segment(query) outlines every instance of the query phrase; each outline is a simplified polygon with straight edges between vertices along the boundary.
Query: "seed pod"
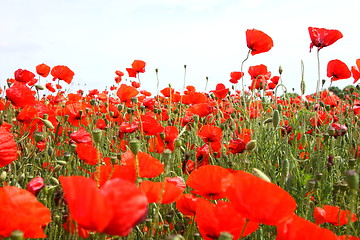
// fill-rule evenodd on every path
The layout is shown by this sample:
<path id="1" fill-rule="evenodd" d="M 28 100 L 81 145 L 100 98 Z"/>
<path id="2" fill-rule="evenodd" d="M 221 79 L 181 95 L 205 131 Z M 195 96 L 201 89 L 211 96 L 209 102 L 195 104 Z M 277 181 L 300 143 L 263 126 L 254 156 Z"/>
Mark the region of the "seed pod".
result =
<path id="1" fill-rule="evenodd" d="M 350 189 L 354 190 L 358 190 L 359 188 L 359 174 L 354 170 L 348 170 L 346 173 L 346 181 Z"/>
<path id="2" fill-rule="evenodd" d="M 130 148 L 130 149 L 135 156 L 140 150 L 140 146 L 141 144 L 139 140 L 137 139 L 133 139 L 129 142 Z"/>
<path id="3" fill-rule="evenodd" d="M 102 136 L 102 130 L 97 128 L 92 131 L 93 138 L 95 142 L 96 143 L 100 143 Z"/>

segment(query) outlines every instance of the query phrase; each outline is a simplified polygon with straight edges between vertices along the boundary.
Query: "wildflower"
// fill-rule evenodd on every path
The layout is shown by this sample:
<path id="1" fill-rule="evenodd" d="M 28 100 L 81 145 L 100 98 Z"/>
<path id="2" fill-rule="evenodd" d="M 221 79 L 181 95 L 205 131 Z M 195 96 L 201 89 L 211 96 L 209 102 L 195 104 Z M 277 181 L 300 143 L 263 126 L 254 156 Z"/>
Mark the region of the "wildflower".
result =
<path id="1" fill-rule="evenodd" d="M 309 27 L 308 29 L 310 36 L 312 43 L 311 41 L 310 47 L 310 51 L 314 46 L 318 48 L 318 51 L 324 47 L 330 46 L 338 40 L 342 38 L 343 36 L 341 32 L 337 30 L 331 30 L 323 28 L 319 28 Z"/>
<path id="2" fill-rule="evenodd" d="M 259 30 L 253 29 L 248 29 L 246 32 L 246 36 L 247 46 L 250 50 L 252 55 L 255 55 L 260 53 L 267 52 L 273 47 L 273 43 L 272 38 L 263 32 Z"/>
<path id="3" fill-rule="evenodd" d="M 351 77 L 351 73 L 349 69 L 345 63 L 337 59 L 336 59 L 328 62 L 327 69 L 327 76 L 330 77 L 331 77 L 331 81 L 336 81 L 342 79 L 346 79 Z"/>
<path id="4" fill-rule="evenodd" d="M 70 84 L 74 76 L 75 75 L 73 71 L 68 68 L 67 66 L 60 65 L 53 67 L 53 69 L 51 70 L 51 74 L 53 77 L 54 82 L 57 79 L 62 80 L 69 84 Z"/>

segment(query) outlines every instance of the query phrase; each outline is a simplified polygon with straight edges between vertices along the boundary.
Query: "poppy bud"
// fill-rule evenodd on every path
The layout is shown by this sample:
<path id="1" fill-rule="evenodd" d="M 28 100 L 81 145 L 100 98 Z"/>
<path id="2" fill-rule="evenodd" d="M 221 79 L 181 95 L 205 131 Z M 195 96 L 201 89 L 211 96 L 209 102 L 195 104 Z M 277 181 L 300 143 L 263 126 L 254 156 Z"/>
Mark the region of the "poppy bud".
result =
<path id="1" fill-rule="evenodd" d="M 41 132 L 35 132 L 34 135 L 34 139 L 37 143 L 42 141 L 44 138 L 44 134 Z"/>
<path id="2" fill-rule="evenodd" d="M 52 122 L 46 119 L 42 119 L 43 122 L 46 127 L 46 128 L 53 129 L 54 129 L 54 127 L 52 123 L 50 123 Z"/>
<path id="3" fill-rule="evenodd" d="M 27 185 L 26 190 L 30 192 L 34 195 L 37 196 L 37 195 L 41 189 L 45 187 L 44 180 L 42 177 L 34 177 Z"/>
<path id="4" fill-rule="evenodd" d="M 283 70 L 282 66 L 280 64 L 279 69 L 279 71 L 278 69 L 280 76 L 282 74 Z"/>
<path id="5" fill-rule="evenodd" d="M 44 90 L 44 87 L 41 85 L 35 85 L 36 90 Z"/>
<path id="6" fill-rule="evenodd" d="M 315 188 L 316 182 L 315 180 L 309 180 L 307 183 L 308 192 L 309 191 L 311 191 Z"/>
<path id="7" fill-rule="evenodd" d="M 246 144 L 245 148 L 247 151 L 251 151 L 255 149 L 256 147 L 256 142 L 257 144 L 256 140 L 252 140 L 250 141 Z"/>
<path id="8" fill-rule="evenodd" d="M 102 136 L 102 130 L 97 128 L 92 131 L 93 138 L 95 142 L 96 143 L 100 143 Z"/>
<path id="9" fill-rule="evenodd" d="M 7 174 L 7 173 L 8 172 L 4 171 L 0 174 L 0 183 L 2 183 L 6 180 Z"/>
<path id="10" fill-rule="evenodd" d="M 272 122 L 272 118 L 268 118 L 262 123 L 264 124 L 271 123 Z"/>
<path id="11" fill-rule="evenodd" d="M 178 234 L 176 235 L 172 235 L 166 238 L 168 240 L 185 240 L 185 239 L 182 235 Z"/>
<path id="12" fill-rule="evenodd" d="M 279 116 L 280 118 L 279 113 L 279 111 L 278 110 L 274 110 L 272 118 L 272 122 L 275 129 L 278 125 L 279 123 Z"/>
<path id="13" fill-rule="evenodd" d="M 287 180 L 289 176 L 290 164 L 288 159 L 284 159 L 282 162 L 282 181 L 284 184 Z"/>
<path id="14" fill-rule="evenodd" d="M 228 232 L 221 232 L 219 238 L 217 239 L 222 240 L 231 240 L 233 239 L 233 235 Z"/>
<path id="15" fill-rule="evenodd" d="M 319 181 L 320 181 L 323 175 L 321 172 L 320 172 L 316 174 L 316 180 Z"/>
<path id="16" fill-rule="evenodd" d="M 165 161 L 169 161 L 171 157 L 172 151 L 168 149 L 165 149 L 163 153 L 164 153 L 164 155 Z"/>
<path id="17" fill-rule="evenodd" d="M 65 162 L 69 161 L 71 154 L 70 152 L 65 152 L 64 155 L 64 161 L 67 161 Z M 76 146 L 75 147 L 76 149 Z"/>
<path id="18" fill-rule="evenodd" d="M 306 86 L 305 83 L 304 79 L 302 79 L 300 84 L 301 94 L 304 95 L 305 93 Z"/>
<path id="19" fill-rule="evenodd" d="M 174 145 L 177 147 L 181 147 L 182 145 L 182 140 L 180 139 L 175 139 L 174 141 Z"/>
<path id="20" fill-rule="evenodd" d="M 358 173 L 354 170 L 348 170 L 346 173 L 346 181 L 350 189 L 354 190 L 358 190 L 359 186 L 359 177 Z"/>
<path id="21" fill-rule="evenodd" d="M 159 135 L 162 140 L 166 139 L 165 138 L 165 133 L 164 132 L 160 132 Z"/>
<path id="22" fill-rule="evenodd" d="M 13 240 L 23 240 L 24 238 L 24 234 L 23 232 L 19 230 L 16 230 L 12 232 L 10 236 L 10 239 Z"/>
<path id="23" fill-rule="evenodd" d="M 130 147 L 130 149 L 134 155 L 138 155 L 137 154 L 140 150 L 140 146 L 141 144 L 139 140 L 135 138 L 136 139 L 132 139 L 129 143 Z"/>
<path id="24" fill-rule="evenodd" d="M 260 170 L 256 168 L 253 168 L 252 171 L 253 175 L 254 175 L 268 182 L 271 182 L 271 179 Z"/>
<path id="25" fill-rule="evenodd" d="M 49 180 L 51 184 L 51 185 L 55 185 L 55 186 L 59 185 L 59 183 L 58 179 L 54 177 L 50 177 L 50 180 Z"/>
<path id="26" fill-rule="evenodd" d="M 349 166 L 351 167 L 355 167 L 356 163 L 356 159 L 352 158 L 353 159 L 349 159 L 348 162 Z"/>

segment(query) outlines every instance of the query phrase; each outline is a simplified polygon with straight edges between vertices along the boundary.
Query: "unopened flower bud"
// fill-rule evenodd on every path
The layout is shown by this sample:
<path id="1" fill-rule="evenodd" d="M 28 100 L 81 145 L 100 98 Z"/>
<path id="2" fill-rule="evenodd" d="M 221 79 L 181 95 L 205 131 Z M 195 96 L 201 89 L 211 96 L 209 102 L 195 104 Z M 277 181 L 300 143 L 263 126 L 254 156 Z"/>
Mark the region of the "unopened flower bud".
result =
<path id="1" fill-rule="evenodd" d="M 44 90 L 44 87 L 41 85 L 35 85 L 36 90 Z"/>
<path id="2" fill-rule="evenodd" d="M 44 138 L 44 136 L 43 132 L 35 132 L 34 135 L 34 139 L 37 143 L 42 141 Z"/>
<path id="3" fill-rule="evenodd" d="M 254 175 L 268 182 L 271 182 L 271 179 L 264 173 L 260 170 L 256 168 L 253 168 L 252 171 L 253 175 Z"/>
<path id="4" fill-rule="evenodd" d="M 23 232 L 19 230 L 14 230 L 16 231 L 11 232 L 10 239 L 13 240 L 23 240 L 24 238 L 24 234 Z"/>
<path id="5" fill-rule="evenodd" d="M 277 110 L 274 110 L 272 118 L 272 122 L 275 129 L 277 126 L 278 126 L 280 118 L 279 113 L 280 112 L 276 109 Z"/>
<path id="6" fill-rule="evenodd" d="M 231 240 L 233 239 L 233 235 L 228 232 L 221 232 L 219 238 L 217 239 L 222 240 Z"/>
<path id="7" fill-rule="evenodd" d="M 46 127 L 47 128 L 52 129 L 50 130 L 54 129 L 54 127 L 52 123 L 50 123 L 52 122 L 46 119 L 42 119 L 43 122 Z"/>
<path id="8" fill-rule="evenodd" d="M 247 151 L 251 151 L 255 149 L 257 144 L 255 143 L 257 143 L 256 140 L 250 140 L 246 145 L 245 147 Z"/>
<path id="9" fill-rule="evenodd" d="M 3 171 L 0 175 L 0 183 L 2 183 L 6 180 L 7 176 L 7 172 L 5 171 Z"/>
<path id="10" fill-rule="evenodd" d="M 280 75 L 283 73 L 283 69 L 281 65 L 280 65 L 278 70 Z"/>

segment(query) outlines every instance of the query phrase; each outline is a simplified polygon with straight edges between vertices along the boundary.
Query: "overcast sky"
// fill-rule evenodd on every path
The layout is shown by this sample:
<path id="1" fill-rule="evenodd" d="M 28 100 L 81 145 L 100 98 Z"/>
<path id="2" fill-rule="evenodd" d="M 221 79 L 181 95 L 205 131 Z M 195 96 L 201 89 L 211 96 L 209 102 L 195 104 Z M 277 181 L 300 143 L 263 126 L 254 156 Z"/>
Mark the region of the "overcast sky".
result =
<path id="1" fill-rule="evenodd" d="M 75 75 L 71 89 L 104 89 L 114 84 L 115 70 L 121 70 L 127 74 L 125 69 L 136 59 L 146 61 L 146 72 L 141 75 L 142 88 L 156 93 L 156 79 L 155 68 L 159 69 L 160 90 L 170 83 L 175 89 L 182 90 L 184 77 L 184 65 L 187 64 L 186 84 L 195 86 L 200 92 L 205 90 L 205 77 L 209 77 L 208 91 L 214 89 L 217 83 L 223 83 L 230 87 L 230 71 L 240 71 L 240 66 L 248 51 L 245 38 L 245 30 L 254 28 L 267 33 L 274 40 L 274 46 L 269 52 L 251 56 L 244 66 L 245 82 L 249 86 L 250 81 L 247 71 L 249 66 L 265 64 L 273 74 L 277 76 L 279 64 L 283 66 L 283 82 L 289 89 L 294 88 L 300 93 L 301 68 L 300 61 L 304 61 L 307 93 L 314 92 L 316 87 L 317 71 L 316 49 L 309 54 L 310 39 L 308 32 L 308 26 L 341 30 L 344 37 L 332 45 L 320 50 L 321 78 L 328 79 L 325 74 L 328 60 L 339 59 L 345 62 L 350 68 L 360 56 L 358 12 L 360 8 L 360 0 L 300 0 L 275 0 L 138 0 L 126 1 L 118 0 L 58 0 L 0 0 L 0 86 L 4 85 L 7 78 L 13 77 L 14 71 L 20 68 L 35 72 L 35 66 L 44 63 L 50 66 L 65 65 L 74 71 Z M 336 81 L 332 85 L 342 87 L 353 83 L 353 79 Z"/>

